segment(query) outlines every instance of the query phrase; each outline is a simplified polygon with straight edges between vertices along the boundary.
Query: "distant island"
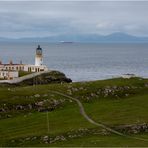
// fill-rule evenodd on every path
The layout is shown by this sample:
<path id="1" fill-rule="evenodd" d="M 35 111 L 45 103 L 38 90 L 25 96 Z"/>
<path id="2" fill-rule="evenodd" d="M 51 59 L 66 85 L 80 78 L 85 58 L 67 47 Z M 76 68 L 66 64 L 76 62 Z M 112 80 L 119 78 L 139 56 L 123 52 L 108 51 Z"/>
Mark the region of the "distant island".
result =
<path id="1" fill-rule="evenodd" d="M 77 34 L 67 35 L 67 34 L 55 36 L 39 37 L 29 37 L 13 39 L 14 38 L 5 38 L 1 37 L 0 40 L 0 42 L 42 42 L 57 43 L 61 42 L 62 43 L 71 43 L 75 42 L 86 43 L 148 43 L 148 35 L 147 37 L 143 37 L 135 36 L 120 32 L 116 32 L 108 35 L 88 34 Z"/>

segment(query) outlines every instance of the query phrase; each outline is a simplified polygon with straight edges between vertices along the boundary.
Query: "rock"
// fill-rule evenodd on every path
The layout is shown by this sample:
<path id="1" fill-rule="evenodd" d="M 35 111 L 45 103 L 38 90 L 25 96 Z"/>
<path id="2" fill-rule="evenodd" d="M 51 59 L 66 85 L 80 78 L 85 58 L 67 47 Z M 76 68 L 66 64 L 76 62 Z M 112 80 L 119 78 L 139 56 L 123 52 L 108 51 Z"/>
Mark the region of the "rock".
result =
<path id="1" fill-rule="evenodd" d="M 92 99 L 90 97 L 86 97 L 87 102 L 88 101 Z"/>
<path id="2" fill-rule="evenodd" d="M 108 135 L 110 133 L 106 130 L 104 128 L 101 132 L 102 135 Z"/>
<path id="3" fill-rule="evenodd" d="M 11 118 L 12 116 L 8 114 L 7 117 L 7 118 Z"/>
<path id="4" fill-rule="evenodd" d="M 43 106 L 44 105 L 44 101 L 39 101 L 41 102 L 36 102 L 35 105 L 39 106 Z"/>
<path id="5" fill-rule="evenodd" d="M 21 105 L 17 105 L 16 108 L 16 110 L 23 110 L 25 108 Z"/>
<path id="6" fill-rule="evenodd" d="M 48 95 L 49 94 L 44 94 L 43 97 L 47 97 Z"/>
<path id="7" fill-rule="evenodd" d="M 45 137 L 42 137 L 43 142 L 48 143 L 49 137 L 47 136 L 43 136 Z"/>
<path id="8" fill-rule="evenodd" d="M 32 137 L 32 140 L 36 140 L 38 138 L 36 137 Z"/>
<path id="9" fill-rule="evenodd" d="M 33 96 L 37 98 L 41 96 L 39 94 L 36 94 Z"/>
<path id="10" fill-rule="evenodd" d="M 7 111 L 3 108 L 0 108 L 0 112 L 5 112 Z"/>
<path id="11" fill-rule="evenodd" d="M 31 104 L 28 105 L 28 106 L 30 110 L 33 108 Z"/>
<path id="12" fill-rule="evenodd" d="M 56 106 L 60 104 L 60 102 L 59 101 L 54 99 L 53 102 L 54 106 Z"/>
<path id="13" fill-rule="evenodd" d="M 84 90 L 84 88 L 82 87 L 80 87 L 79 90 Z"/>
<path id="14" fill-rule="evenodd" d="M 72 88 L 73 93 L 74 92 L 78 91 L 78 88 Z"/>
<path id="15" fill-rule="evenodd" d="M 61 136 L 61 140 L 64 141 L 67 139 L 63 136 Z"/>
<path id="16" fill-rule="evenodd" d="M 11 140 L 11 142 L 15 142 L 15 140 Z"/>
<path id="17" fill-rule="evenodd" d="M 74 138 L 79 137 L 75 134 L 71 135 L 69 135 L 69 138 Z"/>
<path id="18" fill-rule="evenodd" d="M 95 97 L 95 94 L 93 93 L 92 92 L 90 96 L 92 97 Z"/>
<path id="19" fill-rule="evenodd" d="M 30 139 L 30 137 L 28 137 L 24 140 L 29 141 Z"/>
<path id="20" fill-rule="evenodd" d="M 53 140 L 57 141 L 61 139 L 60 136 L 55 136 L 57 137 Z"/>
<path id="21" fill-rule="evenodd" d="M 67 93 L 70 95 L 72 95 L 72 91 L 71 90 L 67 90 Z"/>

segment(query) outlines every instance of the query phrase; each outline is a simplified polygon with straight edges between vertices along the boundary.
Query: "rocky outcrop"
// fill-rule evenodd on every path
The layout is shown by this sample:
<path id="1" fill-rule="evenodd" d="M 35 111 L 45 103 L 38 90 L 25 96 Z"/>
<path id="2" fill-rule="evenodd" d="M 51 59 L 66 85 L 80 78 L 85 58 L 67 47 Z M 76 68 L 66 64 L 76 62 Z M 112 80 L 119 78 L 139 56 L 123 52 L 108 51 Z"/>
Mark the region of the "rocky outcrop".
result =
<path id="1" fill-rule="evenodd" d="M 39 141 L 41 143 L 50 144 L 63 141 L 67 141 L 71 139 L 74 139 L 82 137 L 89 135 L 106 135 L 110 134 L 105 130 L 95 129 L 79 128 L 81 129 L 73 130 L 72 130 L 63 134 L 57 135 L 56 136 L 52 135 L 47 135 L 37 136 L 27 137 L 14 140 L 16 139 L 12 139 L 11 142 L 12 146 L 14 142 L 15 143 L 20 143 L 18 144 L 22 143 L 21 144 L 25 143 L 29 141 L 31 142 L 35 141 Z"/>
<path id="2" fill-rule="evenodd" d="M 66 77 L 65 74 L 58 71 L 49 71 L 51 72 L 41 74 L 41 75 L 36 76 L 32 78 L 25 80 L 20 83 L 20 85 L 31 85 L 35 84 L 35 85 L 39 84 L 43 84 L 58 83 L 62 83 L 66 82 L 67 83 L 72 82 L 72 80 Z"/>
<path id="3" fill-rule="evenodd" d="M 114 129 L 126 134 L 136 134 L 144 132 L 148 132 L 148 124 L 146 123 L 142 123 L 140 124 L 126 125 L 121 125 L 114 128 Z"/>
<path id="4" fill-rule="evenodd" d="M 139 93 L 141 89 L 148 87 L 148 86 L 146 83 L 143 87 L 139 86 L 135 86 L 129 85 L 131 86 L 126 85 L 120 86 L 112 85 L 114 86 L 106 86 L 98 88 L 93 88 L 95 89 L 90 91 L 90 88 L 85 86 L 77 87 L 76 87 L 72 85 L 68 85 L 67 90 L 67 94 L 73 96 L 71 95 L 79 94 L 81 91 L 81 96 L 79 96 L 80 99 L 87 102 L 92 101 L 95 99 L 104 98 L 108 98 L 113 99 L 111 98 L 117 99 L 129 97 L 130 95 L 134 95 L 135 93 L 135 92 L 139 91 Z"/>
<path id="5" fill-rule="evenodd" d="M 35 111 L 40 112 L 52 111 L 56 109 L 64 106 L 64 103 L 67 101 L 64 99 L 54 99 L 50 98 L 48 99 L 40 100 L 33 102 L 35 103 L 23 104 L 19 104 L 8 106 L 10 105 L 4 104 L 2 104 L 4 105 L 0 107 L 0 119 L 13 117 L 15 115 L 11 114 L 12 111 L 16 113 L 22 112 L 26 113 L 24 114 L 30 113 Z M 29 98 L 38 97 L 43 97 L 38 94 L 35 95 Z"/>
<path id="6" fill-rule="evenodd" d="M 34 85 L 43 84 L 58 83 L 65 83 L 63 82 L 67 83 L 72 82 L 72 80 L 66 77 L 64 73 L 57 71 L 47 71 L 45 72 L 33 73 L 22 77 L 16 78 L 12 80 L 4 80 L 0 81 L 0 85 Z"/>

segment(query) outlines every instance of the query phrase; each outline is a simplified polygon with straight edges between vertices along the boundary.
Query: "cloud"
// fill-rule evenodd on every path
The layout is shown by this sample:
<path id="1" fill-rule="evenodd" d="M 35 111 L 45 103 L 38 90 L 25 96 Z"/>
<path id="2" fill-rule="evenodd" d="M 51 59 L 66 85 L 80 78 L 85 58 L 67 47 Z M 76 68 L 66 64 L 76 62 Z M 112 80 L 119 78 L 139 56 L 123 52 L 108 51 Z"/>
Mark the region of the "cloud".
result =
<path id="1" fill-rule="evenodd" d="M 53 36 L 63 34 L 77 34 L 75 33 L 84 34 L 107 34 L 119 31 L 135 35 L 142 36 L 148 36 L 148 19 L 145 18 L 148 13 L 148 2 L 144 1 L 135 2 L 129 1 L 124 2 L 110 1 L 78 1 L 72 1 L 68 2 L 66 1 L 62 2 L 58 1 L 53 2 L 53 1 L 48 2 L 46 1 L 40 2 L 42 1 L 24 1 L 20 2 L 16 1 L 0 1 L 0 21 L 1 19 L 0 27 L 0 36 L 7 37 L 34 37 L 41 36 L 39 37 L 48 36 Z"/>

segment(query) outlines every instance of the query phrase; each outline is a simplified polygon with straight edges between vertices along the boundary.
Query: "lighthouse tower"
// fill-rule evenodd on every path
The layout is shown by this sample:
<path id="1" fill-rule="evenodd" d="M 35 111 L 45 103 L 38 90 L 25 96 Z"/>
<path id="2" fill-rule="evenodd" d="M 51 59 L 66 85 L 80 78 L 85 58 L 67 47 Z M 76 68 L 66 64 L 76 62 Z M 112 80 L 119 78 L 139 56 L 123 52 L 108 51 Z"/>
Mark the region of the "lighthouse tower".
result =
<path id="1" fill-rule="evenodd" d="M 36 49 L 35 62 L 35 66 L 41 66 L 43 64 L 43 60 L 42 49 L 39 44 L 37 49 Z"/>

